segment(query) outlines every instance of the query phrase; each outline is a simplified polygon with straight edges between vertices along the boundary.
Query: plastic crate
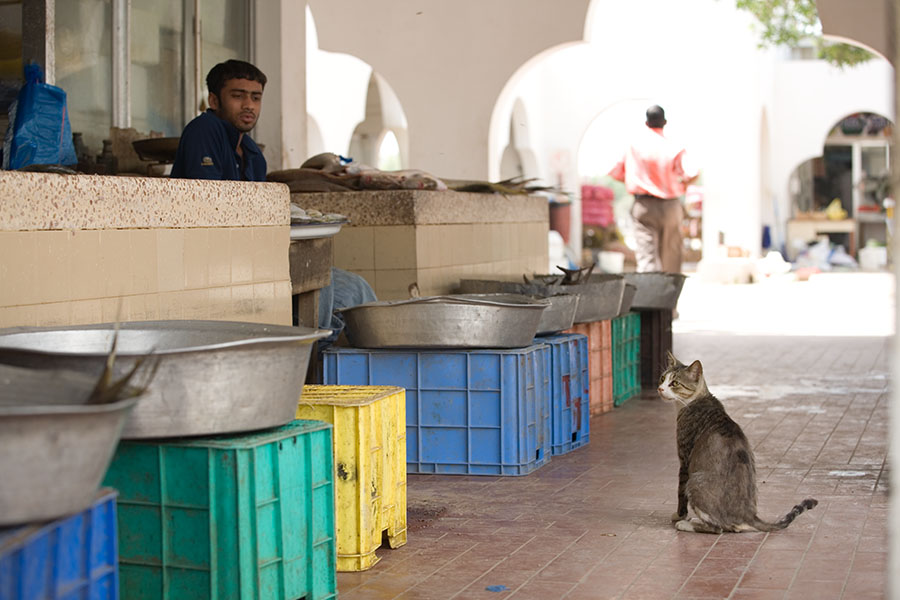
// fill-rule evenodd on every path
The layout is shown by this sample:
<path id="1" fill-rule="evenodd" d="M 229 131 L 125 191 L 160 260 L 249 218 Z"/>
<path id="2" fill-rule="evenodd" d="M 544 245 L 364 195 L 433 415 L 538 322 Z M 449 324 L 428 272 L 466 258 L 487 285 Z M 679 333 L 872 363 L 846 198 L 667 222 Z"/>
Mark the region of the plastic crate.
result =
<path id="1" fill-rule="evenodd" d="M 323 374 L 326 384 L 355 385 L 395 385 L 406 389 L 407 473 L 424 473 L 496 475 L 527 475 L 550 460 L 550 392 L 549 388 L 550 348 L 543 343 L 524 348 L 508 350 L 370 350 L 332 347 L 323 353 Z"/>
<path id="2" fill-rule="evenodd" d="M 93 503 L 79 513 L 40 524 L 0 528 L 0 600 L 55 600 L 60 599 L 115 600 L 119 598 L 116 521 L 116 492 L 107 488 L 99 491 Z"/>
<path id="3" fill-rule="evenodd" d="M 565 333 L 578 333 L 588 336 L 589 354 L 590 400 L 590 415 L 596 415 L 611 411 L 614 407 L 613 394 L 613 386 L 611 320 L 605 320 L 576 324 Z"/>
<path id="4" fill-rule="evenodd" d="M 334 491 L 332 453 L 332 425 L 318 421 L 297 420 L 278 428 L 248 434 L 198 438 L 120 442 L 104 482 L 119 490 L 119 556 L 122 596 L 130 600 L 208 598 L 220 600 L 295 600 L 299 598 L 314 600 L 336 597 L 336 560 L 334 526 Z"/>
<path id="5" fill-rule="evenodd" d="M 613 376 L 613 396 L 615 406 L 619 406 L 634 396 L 639 395 L 641 390 L 640 367 L 640 315 L 634 311 L 612 320 Z"/>
<path id="6" fill-rule="evenodd" d="M 407 542 L 407 520 L 405 390 L 394 386 L 363 386 L 307 385 L 303 390 L 296 417 L 324 421 L 333 424 L 336 505 L 337 571 L 360 571 L 368 569 L 379 561 L 375 551 L 382 544 L 382 534 L 386 531 L 389 547 L 396 548 Z"/>
<path id="7" fill-rule="evenodd" d="M 582 219 L 583 225 L 597 225 L 605 227 L 615 222 L 613 206 L 614 194 L 613 189 L 603 186 L 582 185 L 581 190 Z"/>
<path id="8" fill-rule="evenodd" d="M 541 337 L 540 341 L 549 345 L 551 349 L 551 377 L 550 381 L 551 397 L 550 407 L 551 417 L 551 452 L 553 456 L 564 454 L 589 443 L 590 431 L 590 389 L 588 339 L 586 335 L 578 334 L 563 334 Z"/>
<path id="9" fill-rule="evenodd" d="M 659 383 L 659 378 L 667 365 L 667 352 L 672 351 L 673 346 L 672 323 L 672 309 L 654 309 L 652 310 L 640 310 L 640 354 L 641 386 L 646 389 L 656 389 Z"/>

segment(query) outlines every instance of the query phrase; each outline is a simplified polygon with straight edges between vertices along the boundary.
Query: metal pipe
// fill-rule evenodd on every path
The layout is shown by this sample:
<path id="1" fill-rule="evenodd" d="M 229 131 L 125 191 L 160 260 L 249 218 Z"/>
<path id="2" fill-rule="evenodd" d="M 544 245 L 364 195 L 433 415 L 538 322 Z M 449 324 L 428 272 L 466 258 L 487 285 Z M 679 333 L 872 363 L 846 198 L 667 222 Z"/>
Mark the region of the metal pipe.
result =
<path id="1" fill-rule="evenodd" d="M 195 100 L 193 110 L 187 117 L 188 122 L 198 112 L 200 102 L 203 97 L 202 49 L 201 0 L 194 0 L 193 31 L 194 53 L 194 94 Z"/>
<path id="2" fill-rule="evenodd" d="M 55 0 L 24 0 L 22 4 L 22 20 L 23 64 L 33 61 L 42 66 L 46 83 L 55 84 Z"/>
<path id="3" fill-rule="evenodd" d="M 130 80 L 130 24 L 131 0 L 112 0 L 112 126 L 122 128 L 127 128 L 131 127 Z"/>

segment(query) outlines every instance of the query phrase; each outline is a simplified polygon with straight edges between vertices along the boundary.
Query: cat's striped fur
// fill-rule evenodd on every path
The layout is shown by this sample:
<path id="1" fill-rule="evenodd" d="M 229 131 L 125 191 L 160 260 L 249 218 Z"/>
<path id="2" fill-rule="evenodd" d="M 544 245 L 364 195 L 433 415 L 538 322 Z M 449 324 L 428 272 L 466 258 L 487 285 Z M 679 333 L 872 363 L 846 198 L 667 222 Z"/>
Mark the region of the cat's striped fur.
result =
<path id="1" fill-rule="evenodd" d="M 658 392 L 663 400 L 680 403 L 677 419 L 677 447 L 680 464 L 678 488 L 678 508 L 672 519 L 678 530 L 712 533 L 751 531 L 773 531 L 786 528 L 799 514 L 816 506 L 817 500 L 810 498 L 804 500 L 776 522 L 763 521 L 757 514 L 757 493 L 754 457 L 749 442 L 739 425 L 729 417 L 722 404 L 708 391 L 700 361 L 684 366 L 669 352 L 667 368 L 660 377 Z M 694 511 L 695 517 L 688 519 L 688 508 Z"/>

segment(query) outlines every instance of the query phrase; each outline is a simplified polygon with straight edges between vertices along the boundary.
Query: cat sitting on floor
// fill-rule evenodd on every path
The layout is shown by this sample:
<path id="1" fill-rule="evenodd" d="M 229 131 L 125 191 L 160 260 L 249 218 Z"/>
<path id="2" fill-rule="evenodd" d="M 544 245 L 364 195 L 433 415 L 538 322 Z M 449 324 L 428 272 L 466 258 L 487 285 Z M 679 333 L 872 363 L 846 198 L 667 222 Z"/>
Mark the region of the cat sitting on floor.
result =
<path id="1" fill-rule="evenodd" d="M 659 381 L 658 391 L 663 401 L 680 403 L 677 418 L 677 447 L 680 464 L 678 490 L 678 508 L 672 519 L 677 530 L 707 533 L 754 531 L 773 531 L 786 528 L 797 516 L 817 505 L 817 500 L 809 498 L 804 500 L 776 522 L 772 523 L 761 520 L 757 514 L 757 487 L 753 452 L 747 439 L 740 426 L 729 417 L 722 404 L 708 391 L 700 361 L 685 366 L 668 352 L 668 364 Z M 689 506 L 694 511 L 695 518 L 687 519 Z"/>

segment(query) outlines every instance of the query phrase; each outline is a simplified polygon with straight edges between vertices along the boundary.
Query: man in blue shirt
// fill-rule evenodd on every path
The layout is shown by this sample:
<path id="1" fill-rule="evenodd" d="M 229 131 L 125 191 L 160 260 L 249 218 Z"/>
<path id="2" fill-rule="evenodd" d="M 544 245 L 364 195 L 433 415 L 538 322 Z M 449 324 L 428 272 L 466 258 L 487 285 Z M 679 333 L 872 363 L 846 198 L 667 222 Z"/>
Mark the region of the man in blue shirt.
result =
<path id="1" fill-rule="evenodd" d="M 183 130 L 170 177 L 181 178 L 223 180 L 265 181 L 267 166 L 265 159 L 257 145 L 247 134 L 255 125 L 259 117 L 263 91 L 267 78 L 258 68 L 247 62 L 236 60 L 228 60 L 214 66 L 208 73 L 206 80 L 209 92 L 208 101 L 209 109 L 191 121 Z"/>

